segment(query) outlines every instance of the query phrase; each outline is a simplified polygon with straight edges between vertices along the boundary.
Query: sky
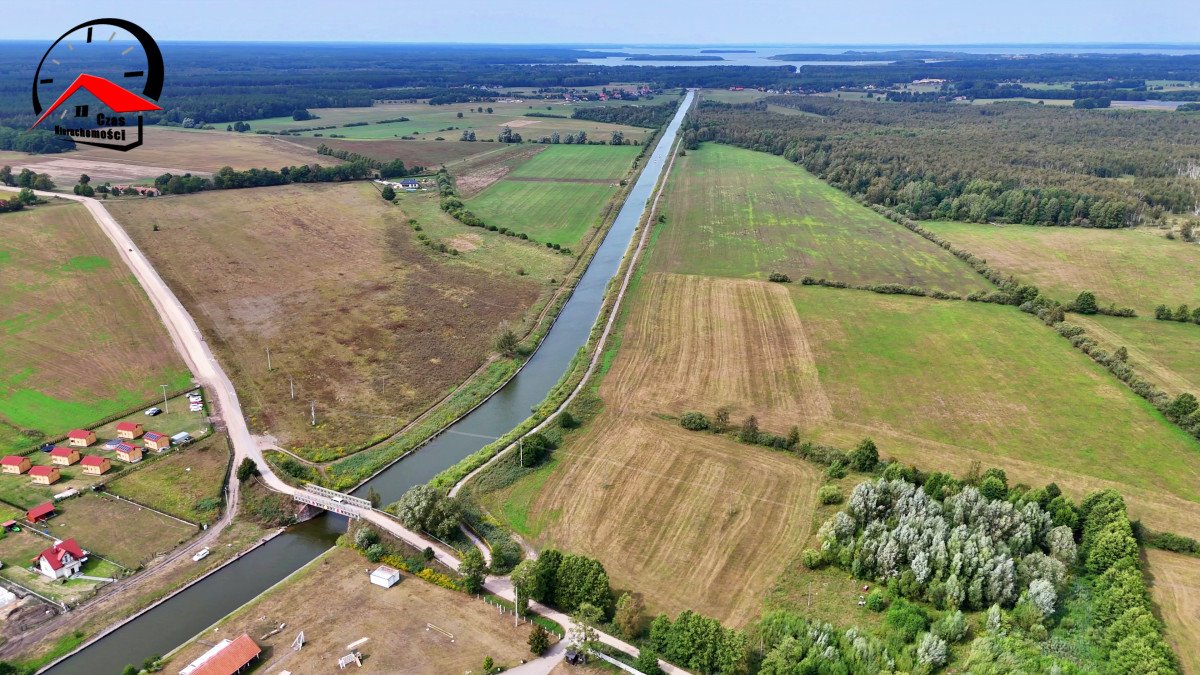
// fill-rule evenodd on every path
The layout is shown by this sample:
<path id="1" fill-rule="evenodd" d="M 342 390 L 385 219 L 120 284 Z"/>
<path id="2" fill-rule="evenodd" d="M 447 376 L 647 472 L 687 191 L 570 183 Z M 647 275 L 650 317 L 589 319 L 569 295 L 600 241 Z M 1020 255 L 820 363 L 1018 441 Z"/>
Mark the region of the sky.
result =
<path id="1" fill-rule="evenodd" d="M 440 0 L 436 2 L 336 2 L 313 0 L 211 0 L 171 1 L 125 0 L 115 3 L 43 0 L 25 3 L 0 23 L 0 40 L 52 40 L 76 24 L 110 15 L 139 23 L 159 41 L 277 41 L 671 44 L 927 44 L 1142 42 L 1200 43 L 1200 10 L 1194 0 L 744 0 L 474 0 Z"/>

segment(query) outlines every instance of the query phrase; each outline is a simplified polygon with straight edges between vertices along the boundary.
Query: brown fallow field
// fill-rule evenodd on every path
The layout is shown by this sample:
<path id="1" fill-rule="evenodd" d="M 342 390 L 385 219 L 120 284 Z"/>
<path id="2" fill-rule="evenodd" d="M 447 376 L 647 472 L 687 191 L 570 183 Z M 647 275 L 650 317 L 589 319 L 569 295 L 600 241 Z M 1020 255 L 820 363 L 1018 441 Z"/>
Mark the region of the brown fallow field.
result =
<path id="1" fill-rule="evenodd" d="M 1146 555 L 1152 597 L 1167 628 L 1166 635 L 1174 651 L 1180 658 L 1183 671 L 1191 675 L 1200 674 L 1200 558 L 1148 548 Z"/>
<path id="2" fill-rule="evenodd" d="M 477 236 L 475 249 L 456 256 L 435 252 L 418 241 L 404 210 L 382 201 L 371 183 L 299 185 L 224 191 L 114 203 L 109 207 L 191 312 L 234 381 L 253 430 L 275 436 L 280 443 L 320 459 L 330 459 L 399 428 L 473 373 L 487 359 L 501 322 L 518 322 L 538 298 L 553 291 L 549 270 L 545 277 L 521 274 L 511 260 L 524 258 L 527 268 L 541 260 L 565 267 L 571 260 L 530 243 L 463 226 L 446 217 L 437 227 Z M 312 427 L 310 401 L 315 401 L 317 425 Z M 434 205 L 430 218 L 445 217 Z"/>

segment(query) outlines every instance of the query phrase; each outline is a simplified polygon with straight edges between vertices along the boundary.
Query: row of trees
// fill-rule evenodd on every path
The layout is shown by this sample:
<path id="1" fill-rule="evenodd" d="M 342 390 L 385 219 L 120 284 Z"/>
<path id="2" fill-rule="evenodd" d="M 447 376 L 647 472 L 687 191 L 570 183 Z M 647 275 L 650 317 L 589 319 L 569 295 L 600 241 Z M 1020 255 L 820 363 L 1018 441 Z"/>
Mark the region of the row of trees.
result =
<path id="1" fill-rule="evenodd" d="M 663 126 L 671 120 L 676 110 L 676 105 L 673 101 L 661 104 L 653 105 L 618 105 L 576 108 L 572 114 L 572 119 L 583 119 L 593 121 L 650 128 L 657 128 Z"/>
<path id="2" fill-rule="evenodd" d="M 212 189 L 234 189 L 288 184 L 295 183 L 340 182 L 370 178 L 374 169 L 366 162 L 352 162 L 336 166 L 306 165 L 284 167 L 277 171 L 266 169 L 252 169 L 237 171 L 228 166 L 221 169 L 210 179 L 190 174 L 177 175 L 166 173 L 155 178 L 154 185 L 165 194 L 185 194 Z"/>
<path id="3" fill-rule="evenodd" d="M 14 176 L 11 166 L 5 165 L 0 170 L 0 182 L 9 187 L 17 187 L 38 190 L 52 190 L 56 185 L 47 173 L 38 174 L 27 168 L 22 169 L 18 174 Z"/>
<path id="4" fill-rule="evenodd" d="M 1193 310 L 1189 310 L 1188 305 L 1184 304 L 1179 305 L 1173 312 L 1166 304 L 1161 304 L 1155 308 L 1155 319 L 1160 320 L 1200 324 L 1200 305 Z"/>
<path id="5" fill-rule="evenodd" d="M 1164 212 L 1189 213 L 1196 203 L 1185 174 L 1200 149 L 1200 129 L 1175 115 L 1153 119 L 1122 113 L 1095 115 L 1087 112 L 1029 106 L 980 107 L 933 104 L 886 106 L 823 97 L 771 97 L 770 103 L 814 114 L 785 116 L 767 112 L 765 102 L 737 106 L 705 102 L 689 117 L 684 130 L 684 143 L 692 148 L 702 141 L 718 141 L 780 155 L 803 166 L 841 189 L 914 218 L 1103 227 L 1120 227 L 1160 218 Z"/>
<path id="6" fill-rule="evenodd" d="M 317 148 L 318 154 L 336 157 L 351 163 L 363 163 L 377 170 L 379 177 L 384 179 L 425 173 L 427 169 L 423 166 L 415 165 L 407 168 L 403 160 L 396 158 L 385 162 L 366 155 L 340 148 L 332 148 L 322 143 Z"/>

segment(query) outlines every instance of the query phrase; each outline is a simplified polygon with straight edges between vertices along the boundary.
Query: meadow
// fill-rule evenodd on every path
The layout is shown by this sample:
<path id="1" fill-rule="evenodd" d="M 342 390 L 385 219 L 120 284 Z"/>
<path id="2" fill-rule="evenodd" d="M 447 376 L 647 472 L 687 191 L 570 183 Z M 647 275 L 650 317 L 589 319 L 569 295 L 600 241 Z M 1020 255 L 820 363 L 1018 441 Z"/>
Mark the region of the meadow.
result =
<path id="1" fill-rule="evenodd" d="M 58 539 L 76 538 L 83 547 L 128 568 L 136 568 L 173 549 L 198 533 L 197 528 L 117 498 L 95 494 L 86 494 L 62 506 L 60 513 L 46 522 L 42 528 Z"/>
<path id="2" fill-rule="evenodd" d="M 631 140 L 643 141 L 649 133 L 648 129 L 570 118 L 576 107 L 626 104 L 620 101 L 601 103 L 570 103 L 555 101 L 510 99 L 502 101 L 432 105 L 425 103 L 381 103 L 368 107 L 311 109 L 317 119 L 298 121 L 286 116 L 247 121 L 253 130 L 286 131 L 291 129 L 333 126 L 337 128 L 300 132 L 305 136 L 328 138 L 333 135 L 348 139 L 390 139 L 404 136 L 431 141 L 439 137 L 457 143 L 464 129 L 474 130 L 479 140 L 496 138 L 504 126 L 508 126 L 530 141 L 558 132 L 563 135 L 583 131 L 593 140 L 608 140 L 613 131 L 620 131 Z M 554 117 L 527 117 L 529 113 L 546 114 Z M 345 127 L 360 122 L 367 125 Z M 404 121 L 392 121 L 403 117 L 408 119 Z M 493 113 L 485 112 L 490 107 Z"/>
<path id="3" fill-rule="evenodd" d="M 601 181 L 616 181 L 628 176 L 633 161 L 642 149 L 632 146 L 564 145 L 552 145 L 517 167 L 510 173 L 509 177 L 561 180 L 583 179 Z"/>
<path id="4" fill-rule="evenodd" d="M 216 434 L 194 444 L 173 450 L 168 456 L 159 458 L 135 471 L 128 471 L 106 484 L 106 491 L 196 523 L 214 522 L 221 513 L 220 500 L 229 461 L 229 453 L 224 435 Z"/>
<path id="5" fill-rule="evenodd" d="M 467 201 L 468 208 L 490 225 L 505 227 L 528 236 L 538 242 L 560 244 L 574 249 L 590 230 L 602 224 L 608 204 L 618 192 L 617 187 L 603 184 L 538 181 L 522 181 L 505 179 L 496 183 L 474 198 Z"/>
<path id="6" fill-rule="evenodd" d="M 1113 352 L 1120 347 L 1125 347 L 1129 354 L 1128 362 L 1145 378 L 1172 395 L 1188 392 L 1195 394 L 1200 393 L 1200 326 L 1169 321 L 1159 321 L 1149 317 L 1140 317 L 1136 319 L 1109 317 L 1097 315 L 1086 317 L 1072 315 L 1069 320 L 1084 327 L 1089 335 L 1101 343 L 1108 351 Z"/>
<path id="7" fill-rule="evenodd" d="M 72 428 L 88 426 L 103 418 L 155 401 L 161 394 L 160 383 L 176 389 L 186 386 L 191 379 L 151 304 L 109 242 L 82 206 L 54 203 L 0 216 L 4 236 L 0 242 L 0 305 L 5 309 L 0 324 L 0 452 L 28 449 L 48 437 L 58 437 Z"/>
<path id="8" fill-rule="evenodd" d="M 518 627 L 481 600 L 446 589 L 404 573 L 399 583 L 388 590 L 368 583 L 364 568 L 369 566 L 365 558 L 345 548 L 337 547 L 219 622 L 219 634 L 231 636 L 247 632 L 264 648 L 262 672 L 277 672 L 283 667 L 297 675 L 329 672 L 330 665 L 346 653 L 346 645 L 365 637 L 370 639 L 359 647 L 371 670 L 434 675 L 475 671 L 488 655 L 499 665 L 510 667 L 531 656 L 526 644 L 530 630 L 527 623 Z M 210 647 L 203 640 L 194 640 L 175 653 L 164 671 L 176 672 Z M 296 653 L 289 647 L 297 632 L 303 630 L 307 639 L 302 653 Z M 287 623 L 287 630 L 262 638 L 281 623 Z M 318 608 L 312 601 L 314 597 L 323 598 Z M 429 630 L 428 623 L 437 626 L 441 631 Z"/>
<path id="9" fill-rule="evenodd" d="M 1200 246 L 1166 238 L 1156 229 L 1100 229 L 1069 227 L 1003 226 L 954 222 L 922 222 L 923 226 L 941 235 L 957 246 L 985 259 L 994 267 L 1040 289 L 1059 301 L 1072 301 L 1081 290 L 1092 290 L 1101 303 L 1133 307 L 1139 314 L 1152 316 L 1155 306 L 1164 303 L 1173 308 L 1179 304 L 1200 305 L 1200 279 L 1184 271 L 1200 269 Z"/>
<path id="10" fill-rule="evenodd" d="M 967 293 L 987 285 L 973 271 L 944 250 L 866 208 L 782 157 L 716 144 L 706 144 L 679 160 L 671 176 L 664 210 L 668 221 L 653 251 L 652 267 L 659 271 L 765 280 L 773 272 L 783 273 L 798 281 L 804 275 L 858 284 L 893 283 Z"/>
<path id="11" fill-rule="evenodd" d="M 438 217 L 439 237 L 462 251 L 456 256 L 421 245 L 406 205 L 398 208 L 380 199 L 376 187 L 368 183 L 330 185 L 294 185 L 115 203 L 110 208 L 190 311 L 236 384 L 252 429 L 317 460 L 334 459 L 395 431 L 473 373 L 488 358 L 502 322 L 520 323 L 530 308 L 555 289 L 548 281 L 553 265 L 570 265 L 569 258 L 532 244 Z M 315 401 L 318 425 L 310 425 L 310 401 Z M 542 269 L 542 274 L 519 274 L 518 258 L 530 272 Z M 267 370 L 266 350 L 271 349 L 272 369 Z M 416 193 L 436 201 L 434 193 Z"/>

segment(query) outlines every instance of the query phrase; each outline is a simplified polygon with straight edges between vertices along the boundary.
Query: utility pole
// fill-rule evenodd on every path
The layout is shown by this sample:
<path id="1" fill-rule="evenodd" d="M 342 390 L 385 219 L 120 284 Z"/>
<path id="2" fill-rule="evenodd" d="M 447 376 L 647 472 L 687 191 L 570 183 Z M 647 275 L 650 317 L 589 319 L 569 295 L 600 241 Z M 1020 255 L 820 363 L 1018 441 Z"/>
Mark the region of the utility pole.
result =
<path id="1" fill-rule="evenodd" d="M 524 468 L 523 457 L 523 437 L 519 439 L 519 463 L 521 468 Z"/>
<path id="2" fill-rule="evenodd" d="M 513 587 L 514 591 L 514 627 L 519 627 L 519 589 L 514 583 Z"/>
<path id="3" fill-rule="evenodd" d="M 311 419 L 311 425 L 316 427 L 315 401 L 310 401 Z"/>
<path id="4" fill-rule="evenodd" d="M 291 398 L 293 400 L 295 400 L 294 380 L 292 375 L 288 374 Z"/>
<path id="5" fill-rule="evenodd" d="M 266 355 L 268 371 L 272 371 L 272 367 L 269 347 L 264 350 L 266 351 Z"/>
<path id="6" fill-rule="evenodd" d="M 169 413 L 167 394 L 167 389 L 168 385 L 164 384 L 159 385 L 163 389 L 164 410 L 164 414 Z"/>

